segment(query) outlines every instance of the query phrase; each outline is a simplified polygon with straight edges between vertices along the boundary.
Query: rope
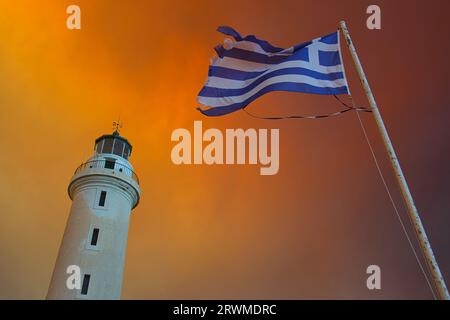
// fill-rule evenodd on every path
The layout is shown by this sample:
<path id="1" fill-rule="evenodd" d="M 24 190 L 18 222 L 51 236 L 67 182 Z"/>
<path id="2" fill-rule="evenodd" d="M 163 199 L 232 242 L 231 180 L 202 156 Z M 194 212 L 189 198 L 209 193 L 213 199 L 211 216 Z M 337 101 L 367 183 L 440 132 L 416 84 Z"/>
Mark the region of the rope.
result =
<path id="1" fill-rule="evenodd" d="M 317 119 L 333 117 L 338 116 L 352 110 L 355 111 L 367 112 L 371 112 L 371 110 L 367 108 L 351 106 L 348 105 L 341 100 L 335 95 L 333 95 L 335 99 L 339 101 L 345 108 L 345 109 L 330 114 L 316 115 L 312 115 L 308 116 L 302 115 L 298 115 L 276 116 L 267 116 L 269 117 L 255 115 L 249 112 L 244 108 L 245 109 L 241 109 L 250 116 L 254 118 L 266 120 L 273 120 L 296 119 Z"/>
<path id="2" fill-rule="evenodd" d="M 380 167 L 379 163 L 360 116 L 358 112 L 372 112 L 370 109 L 362 107 L 355 107 L 353 98 L 349 93 L 349 97 L 351 102 L 351 106 L 342 101 L 337 95 L 333 95 L 334 97 L 345 109 L 339 111 L 334 113 L 322 115 L 315 115 L 307 116 L 299 115 L 277 116 L 271 116 L 267 117 L 255 115 L 250 113 L 245 109 L 241 109 L 250 116 L 254 118 L 268 120 L 300 119 L 316 119 L 334 117 L 345 113 L 352 110 L 356 112 L 357 117 L 366 141 L 368 145 L 374 162 L 376 166 L 377 170 L 390 201 L 407 240 L 417 262 L 426 280 L 435 301 L 437 298 L 428 276 L 417 254 L 413 244 L 404 224 L 394 200 L 384 177 Z"/>
<path id="3" fill-rule="evenodd" d="M 366 141 L 368 145 L 375 164 L 378 172 L 391 203 L 393 207 L 399 222 L 406 237 L 417 262 L 425 278 L 435 300 L 437 299 L 436 295 L 422 264 L 417 254 L 413 244 L 408 234 L 405 226 L 402 220 L 397 207 L 394 201 L 388 186 L 382 173 L 379 163 L 367 134 L 366 130 L 359 114 L 360 113 L 356 113 L 362 130 Z M 349 95 L 352 105 L 354 105 L 353 96 Z"/>

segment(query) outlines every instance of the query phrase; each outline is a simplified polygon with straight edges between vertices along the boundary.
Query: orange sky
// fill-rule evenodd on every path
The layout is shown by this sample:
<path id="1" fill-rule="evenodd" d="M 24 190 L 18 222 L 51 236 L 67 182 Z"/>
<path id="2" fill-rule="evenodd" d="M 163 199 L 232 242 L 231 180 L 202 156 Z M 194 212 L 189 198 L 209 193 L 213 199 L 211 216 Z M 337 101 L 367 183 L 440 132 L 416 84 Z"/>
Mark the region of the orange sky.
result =
<path id="1" fill-rule="evenodd" d="M 5 151 L 0 159 L 2 174 L 0 181 L 0 298 L 44 299 L 71 204 L 66 189 L 74 169 L 91 155 L 95 138 L 111 131 L 111 123 L 120 116 L 124 123 L 123 134 L 134 145 L 131 160 L 141 181 L 142 200 L 131 216 L 123 290 L 123 299 L 304 298 L 431 298 L 430 293 L 383 188 L 354 114 L 348 113 L 338 118 L 309 121 L 268 122 L 250 118 L 241 111 L 221 118 L 206 118 L 197 112 L 195 98 L 204 81 L 213 47 L 224 39 L 215 29 L 220 25 L 231 25 L 243 34 L 254 34 L 279 46 L 289 46 L 335 31 L 339 20 L 345 17 L 407 177 L 445 278 L 450 282 L 450 255 L 448 249 L 450 173 L 447 139 L 450 135 L 447 85 L 450 72 L 448 61 L 449 45 L 443 41 L 449 29 L 447 1 L 434 1 L 429 6 L 422 1 L 377 1 L 382 9 L 382 31 L 369 31 L 365 26 L 365 10 L 372 1 L 154 1 L 31 1 L 0 2 L 0 131 Z M 259 166 L 174 166 L 170 159 L 171 131 L 183 127 L 192 130 L 193 120 L 203 120 L 203 128 L 280 128 L 280 172 L 273 176 L 259 176 Z M 272 92 L 247 107 L 256 114 L 305 114 L 333 112 L 339 108 L 332 97 Z M 406 215 L 393 181 L 371 115 L 362 114 L 404 219 Z M 367 291 L 365 270 L 370 263 L 382 266 L 382 291 Z M 82 29 L 71 31 L 65 25 L 67 5 L 79 3 L 82 13 Z M 346 50 L 343 57 L 356 103 L 366 105 Z"/>

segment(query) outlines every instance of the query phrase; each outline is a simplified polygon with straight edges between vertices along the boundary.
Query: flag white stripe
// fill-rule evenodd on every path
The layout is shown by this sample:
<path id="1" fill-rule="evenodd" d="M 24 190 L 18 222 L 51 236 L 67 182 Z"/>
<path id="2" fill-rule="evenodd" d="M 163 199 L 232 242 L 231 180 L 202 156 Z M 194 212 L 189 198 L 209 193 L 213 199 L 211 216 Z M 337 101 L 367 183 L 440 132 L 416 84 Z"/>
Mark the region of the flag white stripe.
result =
<path id="1" fill-rule="evenodd" d="M 342 87 L 347 85 L 345 79 L 337 79 L 333 81 L 327 80 L 322 80 L 310 77 L 303 75 L 283 75 L 270 78 L 260 84 L 251 90 L 244 94 L 239 96 L 215 97 L 205 97 L 199 96 L 198 101 L 203 104 L 208 106 L 215 107 L 227 106 L 236 103 L 240 103 L 244 101 L 252 96 L 265 87 L 275 83 L 289 82 L 296 83 L 302 83 L 311 85 L 316 87 L 327 88 L 335 88 Z"/>
<path id="2" fill-rule="evenodd" d="M 266 74 L 278 69 L 279 68 L 272 70 L 268 70 L 268 71 L 255 78 L 250 79 L 246 80 L 239 80 L 229 79 L 212 76 L 208 77 L 207 82 L 206 80 L 205 86 L 217 88 L 222 89 L 239 89 L 244 88 L 251 84 L 255 81 Z"/>
<path id="3" fill-rule="evenodd" d="M 236 70 L 249 72 L 270 71 L 278 70 L 283 68 L 296 67 L 301 67 L 305 68 L 322 73 L 328 74 L 326 73 L 342 72 L 342 65 L 331 66 L 311 65 L 308 61 L 298 60 L 284 62 L 277 64 L 267 64 L 259 63 L 228 57 L 226 57 L 217 59 L 213 62 L 213 66 L 223 67 Z"/>

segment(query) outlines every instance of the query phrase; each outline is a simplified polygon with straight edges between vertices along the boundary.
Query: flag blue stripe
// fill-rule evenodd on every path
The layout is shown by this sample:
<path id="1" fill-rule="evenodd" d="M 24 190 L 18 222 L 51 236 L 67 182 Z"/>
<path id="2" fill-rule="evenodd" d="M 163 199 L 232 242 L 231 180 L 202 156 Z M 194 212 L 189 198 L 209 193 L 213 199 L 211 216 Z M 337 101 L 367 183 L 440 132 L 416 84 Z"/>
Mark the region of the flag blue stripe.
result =
<path id="1" fill-rule="evenodd" d="M 210 66 L 209 69 L 208 76 L 220 77 L 221 78 L 237 80 L 246 80 L 255 78 L 260 75 L 267 71 L 268 70 L 260 71 L 255 71 L 251 72 L 247 71 L 243 71 L 229 68 L 217 66 Z"/>
<path id="2" fill-rule="evenodd" d="M 248 80 L 253 79 L 263 74 L 269 70 L 257 71 L 245 71 L 228 68 L 224 67 L 216 66 L 210 66 L 208 74 L 209 77 L 215 77 L 234 80 Z M 323 73 L 309 69 L 301 67 L 288 67 L 278 70 L 286 70 L 286 74 L 300 74 L 307 75 L 314 78 L 324 80 L 332 80 L 339 79 L 344 77 L 343 72 L 337 72 Z"/>
<path id="3" fill-rule="evenodd" d="M 332 80 L 343 79 L 344 77 L 343 72 L 337 72 L 333 73 L 325 74 L 315 71 L 309 69 L 301 68 L 284 68 L 286 69 L 281 69 L 270 72 L 261 76 L 245 87 L 237 89 L 227 89 L 204 86 L 198 95 L 205 97 L 237 96 L 244 94 L 251 90 L 266 80 L 276 76 L 285 75 L 303 75 L 311 77 L 316 79 L 323 80 Z"/>
<path id="4" fill-rule="evenodd" d="M 256 52 L 246 50 L 238 48 L 234 48 L 227 50 L 221 46 L 216 47 L 216 51 L 221 58 L 226 57 L 238 59 L 257 63 L 268 64 L 278 64 L 282 62 L 293 61 L 299 60 L 302 61 L 309 61 L 309 56 L 307 50 L 299 50 L 288 56 L 269 56 Z"/>
<path id="5" fill-rule="evenodd" d="M 242 36 L 236 31 L 232 28 L 227 26 L 221 26 L 219 27 L 218 27 L 217 31 L 222 33 L 226 35 L 232 36 L 236 41 L 240 41 L 242 40 Z"/>
<path id="6" fill-rule="evenodd" d="M 295 52 L 308 46 L 312 44 L 312 41 L 308 41 L 310 42 L 305 42 L 294 46 L 293 49 L 294 47 L 294 52 Z"/>
<path id="7" fill-rule="evenodd" d="M 284 83 L 276 83 L 265 87 L 241 103 L 237 103 L 222 107 L 216 107 L 208 109 L 199 109 L 204 115 L 211 116 L 218 116 L 227 114 L 238 110 L 246 107 L 250 103 L 257 98 L 267 93 L 274 91 L 278 91 L 299 92 L 306 93 L 323 95 L 338 94 L 349 94 L 346 86 L 335 88 L 331 88 L 317 87 L 306 84 L 300 83 L 282 82 Z"/>
<path id="8" fill-rule="evenodd" d="M 243 108 L 243 107 L 238 104 L 234 104 L 229 106 L 223 107 L 218 107 L 214 108 L 206 109 L 197 108 L 201 113 L 207 116 L 220 116 L 228 114 Z"/>
<path id="9" fill-rule="evenodd" d="M 319 49 L 319 61 L 320 65 L 325 66 L 336 66 L 341 64 L 339 52 L 337 51 L 330 51 L 332 52 L 324 51 L 320 51 Z"/>
<path id="10" fill-rule="evenodd" d="M 261 46 L 262 49 L 267 52 L 273 53 L 277 53 L 284 50 L 284 48 L 275 47 L 268 42 L 264 40 L 261 40 L 252 35 L 250 35 L 243 38 L 242 41 L 247 41 L 255 43 Z"/>
<path id="11" fill-rule="evenodd" d="M 328 35 L 321 37 L 319 41 L 328 44 L 338 44 L 338 34 L 339 33 L 335 32 Z"/>

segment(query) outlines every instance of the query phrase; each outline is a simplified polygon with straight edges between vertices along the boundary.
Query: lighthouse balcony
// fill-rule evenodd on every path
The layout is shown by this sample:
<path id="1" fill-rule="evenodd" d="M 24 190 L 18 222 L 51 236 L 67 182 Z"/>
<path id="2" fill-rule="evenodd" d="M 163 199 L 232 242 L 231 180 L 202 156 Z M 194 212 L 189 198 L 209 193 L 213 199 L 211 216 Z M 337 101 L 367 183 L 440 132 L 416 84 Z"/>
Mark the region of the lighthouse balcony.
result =
<path id="1" fill-rule="evenodd" d="M 95 160 L 90 160 L 80 165 L 75 171 L 74 176 L 77 176 L 87 174 L 101 173 L 109 175 L 117 176 L 119 178 L 131 178 L 139 186 L 139 181 L 138 177 L 134 171 L 128 166 L 112 159 L 93 159 Z"/>

